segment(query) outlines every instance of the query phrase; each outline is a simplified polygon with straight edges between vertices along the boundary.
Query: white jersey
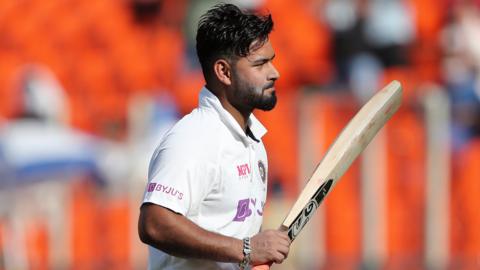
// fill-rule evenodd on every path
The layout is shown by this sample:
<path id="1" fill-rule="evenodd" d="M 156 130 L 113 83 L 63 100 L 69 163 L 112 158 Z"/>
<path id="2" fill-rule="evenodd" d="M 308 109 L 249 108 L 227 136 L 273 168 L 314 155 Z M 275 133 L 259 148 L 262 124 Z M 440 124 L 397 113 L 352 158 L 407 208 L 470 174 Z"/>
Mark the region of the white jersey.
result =
<path id="1" fill-rule="evenodd" d="M 250 133 L 248 137 L 231 114 L 224 109 L 217 97 L 204 87 L 199 96 L 199 107 L 184 117 L 169 131 L 165 135 L 154 153 L 150 163 L 148 181 L 144 196 L 143 203 L 151 203 L 163 206 L 184 216 L 206 230 L 241 239 L 248 236 L 252 236 L 260 231 L 266 197 L 268 164 L 266 152 L 261 138 L 267 131 L 252 114 L 248 121 Z M 195 259 L 186 259 L 175 257 L 149 246 L 149 269 L 194 269 L 198 270 L 209 269 L 238 269 L 238 263 L 224 263 Z"/>

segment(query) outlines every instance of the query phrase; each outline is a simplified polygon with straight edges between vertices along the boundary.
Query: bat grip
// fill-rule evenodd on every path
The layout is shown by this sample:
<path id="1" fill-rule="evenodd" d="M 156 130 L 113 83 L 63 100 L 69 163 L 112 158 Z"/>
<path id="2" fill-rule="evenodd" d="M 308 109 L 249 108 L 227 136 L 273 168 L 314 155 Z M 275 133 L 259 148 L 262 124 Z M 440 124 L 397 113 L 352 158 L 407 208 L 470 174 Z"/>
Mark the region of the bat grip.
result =
<path id="1" fill-rule="evenodd" d="M 268 263 L 268 264 L 257 265 L 251 268 L 253 270 L 269 270 L 271 265 L 272 265 L 272 263 Z"/>
<path id="2" fill-rule="evenodd" d="M 271 265 L 274 263 L 272 262 L 268 262 L 270 263 L 259 265 L 254 266 L 250 269 L 255 270 L 269 270 Z M 283 225 L 281 225 L 279 229 L 281 231 L 288 231 L 289 228 Z M 292 241 L 294 240 L 292 239 L 291 239 Z"/>

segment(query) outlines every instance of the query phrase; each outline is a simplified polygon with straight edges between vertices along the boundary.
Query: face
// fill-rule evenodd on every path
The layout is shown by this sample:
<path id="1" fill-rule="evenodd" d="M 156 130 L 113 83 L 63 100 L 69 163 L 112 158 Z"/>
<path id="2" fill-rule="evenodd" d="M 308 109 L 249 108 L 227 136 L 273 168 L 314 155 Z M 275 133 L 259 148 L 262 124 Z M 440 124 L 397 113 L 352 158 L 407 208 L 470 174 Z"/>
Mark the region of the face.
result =
<path id="1" fill-rule="evenodd" d="M 251 111 L 254 109 L 260 109 L 266 111 L 273 109 L 275 107 L 277 99 L 275 92 L 274 83 L 279 77 L 279 73 L 274 66 L 272 62 L 275 56 L 274 50 L 268 40 L 261 47 L 257 48 L 253 45 L 255 49 L 251 51 L 248 56 L 239 58 L 233 65 L 232 72 L 232 85 L 231 98 L 230 102 L 238 108 L 244 110 Z"/>

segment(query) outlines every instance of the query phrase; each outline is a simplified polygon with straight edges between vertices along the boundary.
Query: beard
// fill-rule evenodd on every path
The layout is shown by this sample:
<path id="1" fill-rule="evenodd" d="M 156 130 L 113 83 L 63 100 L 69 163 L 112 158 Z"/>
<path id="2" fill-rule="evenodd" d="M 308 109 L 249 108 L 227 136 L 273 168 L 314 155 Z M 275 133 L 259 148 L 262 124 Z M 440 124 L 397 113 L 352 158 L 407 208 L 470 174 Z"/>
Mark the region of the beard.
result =
<path id="1" fill-rule="evenodd" d="M 261 93 L 260 95 L 256 95 L 252 97 L 252 104 L 254 108 L 259 109 L 264 111 L 268 111 L 272 110 L 275 106 L 277 101 L 277 97 L 274 89 L 271 93 L 266 93 L 265 91 L 270 88 L 274 86 L 272 82 L 272 86 L 267 86 L 261 89 Z"/>
<path id="2" fill-rule="evenodd" d="M 272 110 L 275 106 L 277 102 L 277 98 L 275 90 L 268 93 L 267 94 L 266 90 L 274 87 L 274 83 L 272 82 L 267 84 L 262 87 L 254 86 L 250 84 L 246 83 L 242 83 L 239 85 L 237 85 L 236 92 L 236 99 L 242 103 L 242 107 L 246 107 L 252 109 L 259 109 L 264 111 L 268 111 Z"/>

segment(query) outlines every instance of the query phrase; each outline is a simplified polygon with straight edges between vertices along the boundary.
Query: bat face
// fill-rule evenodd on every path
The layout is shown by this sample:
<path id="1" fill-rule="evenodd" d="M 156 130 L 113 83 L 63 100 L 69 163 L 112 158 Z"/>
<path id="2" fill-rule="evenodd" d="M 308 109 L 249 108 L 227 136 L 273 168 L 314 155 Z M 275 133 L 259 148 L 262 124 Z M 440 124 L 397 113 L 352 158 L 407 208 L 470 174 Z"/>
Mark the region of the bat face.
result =
<path id="1" fill-rule="evenodd" d="M 399 108 L 401 101 L 402 88 L 398 81 L 393 81 L 374 95 L 359 111 L 349 122 L 336 139 L 327 152 L 302 191 L 297 200 L 282 224 L 281 229 L 287 230 L 291 240 L 295 239 L 304 226 L 311 218 L 313 214 L 323 200 L 339 179 L 385 124 Z"/>

